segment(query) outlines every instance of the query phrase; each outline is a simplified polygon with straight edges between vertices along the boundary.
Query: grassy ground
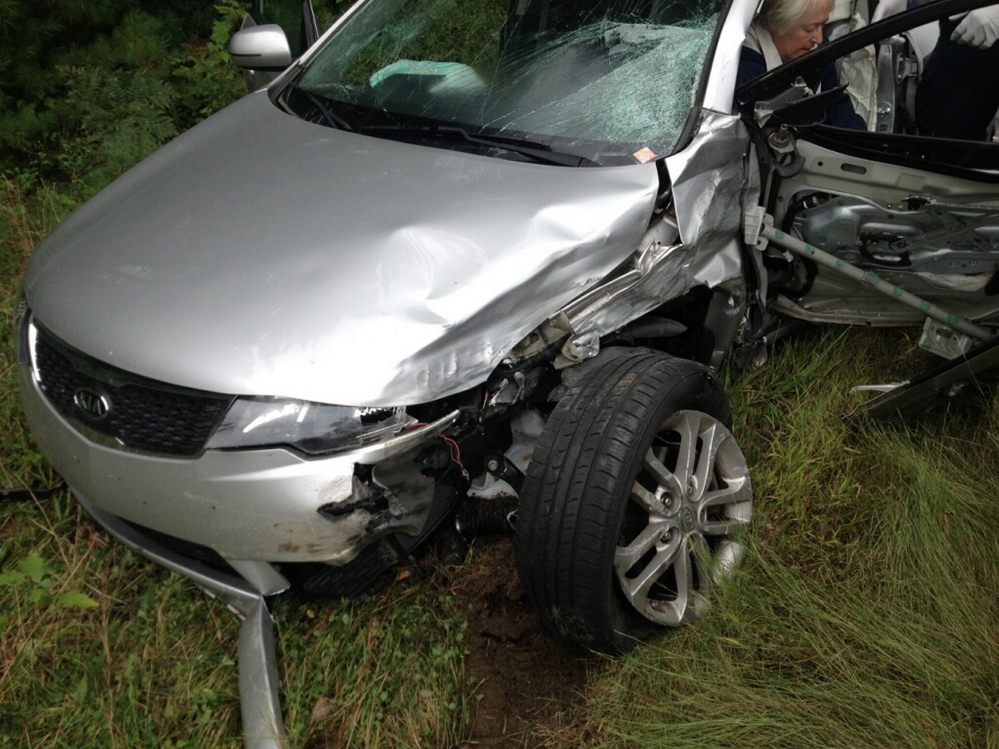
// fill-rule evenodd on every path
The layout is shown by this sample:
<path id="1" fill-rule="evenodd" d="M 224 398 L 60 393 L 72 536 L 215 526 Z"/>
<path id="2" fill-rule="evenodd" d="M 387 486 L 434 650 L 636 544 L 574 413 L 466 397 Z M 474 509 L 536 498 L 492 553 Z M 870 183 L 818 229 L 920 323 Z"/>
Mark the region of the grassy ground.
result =
<path id="1" fill-rule="evenodd" d="M 777 350 L 766 368 L 729 377 L 738 434 L 752 466 L 757 503 L 755 528 L 747 562 L 700 626 L 665 635 L 603 669 L 580 698 L 580 712 L 541 729 L 548 746 L 795 747 L 999 747 L 999 547 L 993 535 L 999 524 L 999 477 L 989 468 L 999 462 L 999 408 L 985 401 L 930 417 L 911 429 L 846 423 L 839 418 L 863 397 L 849 394 L 851 384 L 898 380 L 920 363 L 905 333 L 852 330 L 811 331 Z M 240 744 L 233 644 L 237 622 L 219 603 L 208 601 L 182 579 L 147 564 L 94 528 L 66 495 L 50 501 L 0 505 L 0 621 L 6 633 L 0 646 L 0 747 L 220 747 Z M 314 609 L 287 601 L 277 605 L 286 717 L 294 746 L 448 747 L 461 735 L 475 691 L 462 669 L 463 616 L 460 604 L 432 582 L 402 582 L 380 596 L 348 608 Z M 43 485 L 52 479 L 28 441 L 18 413 L 11 335 L 18 279 L 33 242 L 70 206 L 56 191 L 33 191 L 30 199 L 8 181 L 0 256 L 3 327 L 0 404 L 3 485 Z"/>

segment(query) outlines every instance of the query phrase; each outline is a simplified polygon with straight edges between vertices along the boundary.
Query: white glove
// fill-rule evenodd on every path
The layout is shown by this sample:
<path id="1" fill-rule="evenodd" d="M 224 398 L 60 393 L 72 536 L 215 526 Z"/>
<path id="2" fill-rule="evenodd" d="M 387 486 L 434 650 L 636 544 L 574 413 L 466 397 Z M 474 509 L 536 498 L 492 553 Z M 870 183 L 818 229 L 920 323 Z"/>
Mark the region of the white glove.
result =
<path id="1" fill-rule="evenodd" d="M 877 5 L 871 19 L 871 23 L 875 23 L 885 18 L 901 12 L 907 9 L 907 0 L 880 0 Z"/>
<path id="2" fill-rule="evenodd" d="M 958 25 L 951 36 L 951 41 L 983 49 L 989 49 L 999 38 L 999 6 L 988 6 L 970 11 Z"/>

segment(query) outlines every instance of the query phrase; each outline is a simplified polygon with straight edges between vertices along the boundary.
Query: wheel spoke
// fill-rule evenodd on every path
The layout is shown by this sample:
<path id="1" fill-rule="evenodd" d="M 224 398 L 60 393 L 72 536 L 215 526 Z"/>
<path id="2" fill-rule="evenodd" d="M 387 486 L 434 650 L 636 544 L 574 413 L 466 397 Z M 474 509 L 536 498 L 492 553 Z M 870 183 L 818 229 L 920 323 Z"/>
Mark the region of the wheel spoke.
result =
<path id="1" fill-rule="evenodd" d="M 697 457 L 697 446 L 700 417 L 696 412 L 685 411 L 678 414 L 681 421 L 675 426 L 680 436 L 680 444 L 675 473 L 679 478 L 682 489 L 686 492 L 687 482 L 694 474 Z"/>
<path id="2" fill-rule="evenodd" d="M 677 536 L 674 540 L 658 551 L 637 576 L 625 577 L 619 564 L 619 578 L 626 596 L 637 610 L 643 611 L 647 608 L 649 591 L 670 567 L 679 563 L 683 556 L 682 551 L 684 545 L 682 537 Z M 618 554 L 622 551 L 619 547 Z"/>
<path id="3" fill-rule="evenodd" d="M 711 486 L 718 452 L 722 444 L 729 438 L 728 433 L 718 422 L 712 419 L 704 430 L 699 432 L 701 448 L 697 458 L 697 463 L 695 477 L 695 485 L 698 492 L 704 492 Z"/>
<path id="4" fill-rule="evenodd" d="M 703 533 L 710 536 L 725 536 L 740 533 L 748 528 L 751 522 L 751 489 L 748 477 L 744 476 L 737 479 L 728 479 L 725 487 L 705 492 L 698 504 L 698 526 Z M 707 520 L 707 510 L 711 507 L 722 507 L 725 517 Z"/>
<path id="5" fill-rule="evenodd" d="M 678 498 L 683 496 L 685 489 L 683 483 L 674 472 L 671 472 L 654 453 L 651 447 L 646 452 L 644 463 L 644 467 L 651 475 L 659 486 L 666 490 L 667 495 Z"/>
<path id="6" fill-rule="evenodd" d="M 698 619 L 703 613 L 708 604 L 710 554 L 704 538 L 698 534 L 693 534 L 683 539 L 674 564 L 676 583 L 676 598 L 669 602 L 659 602 L 652 610 L 659 614 L 653 620 L 669 626 L 679 626 Z M 697 575 L 696 582 L 694 577 L 695 571 Z"/>
<path id="7" fill-rule="evenodd" d="M 703 534 L 710 536 L 728 536 L 737 534 L 742 532 L 749 528 L 751 521 L 747 518 L 726 518 L 719 520 L 715 520 L 701 521 L 700 528 Z"/>
<path id="8" fill-rule="evenodd" d="M 693 578 L 696 560 L 692 559 L 689 538 L 678 537 L 675 541 L 659 551 L 637 577 L 620 579 L 626 596 L 634 608 L 659 624 L 670 626 L 679 626 L 697 617 L 700 609 L 699 597 Z M 675 600 L 649 599 L 649 593 L 671 567 L 674 574 L 677 590 Z"/>
<path id="9" fill-rule="evenodd" d="M 751 487 L 743 458 L 726 428 L 719 421 L 700 412 L 684 411 L 675 414 L 659 431 L 664 437 L 670 432 L 675 452 L 675 469 L 671 471 L 663 461 L 664 450 L 648 450 L 643 461 L 645 471 L 674 502 L 669 515 L 658 490 L 650 490 L 637 481 L 631 491 L 631 499 L 650 516 L 650 523 L 626 546 L 618 546 L 615 556 L 615 569 L 625 595 L 634 608 L 652 621 L 669 626 L 679 626 L 699 618 L 709 604 L 709 595 L 713 582 L 727 575 L 741 554 L 742 546 L 725 539 L 749 528 L 751 512 Z M 677 534 L 674 542 L 662 546 L 662 534 L 668 530 Z M 722 539 L 715 557 L 706 537 Z M 662 580 L 666 586 L 656 587 Z"/>
<path id="10" fill-rule="evenodd" d="M 696 567 L 698 578 L 697 588 L 691 593 L 703 602 L 709 597 L 711 584 L 710 569 L 713 556 L 707 541 L 701 533 L 695 533 L 688 536 L 689 548 Z"/>
<path id="11" fill-rule="evenodd" d="M 751 501 L 751 488 L 745 476 L 740 478 L 727 480 L 728 485 L 724 487 L 707 491 L 703 494 L 698 507 L 702 510 L 710 506 L 737 504 Z"/>
<path id="12" fill-rule="evenodd" d="M 694 586 L 693 575 L 694 569 L 691 563 L 688 539 L 684 538 L 680 552 L 675 565 L 676 583 L 677 590 L 676 599 L 672 602 L 671 607 L 677 626 L 687 620 L 687 612 L 690 596 Z"/>
<path id="13" fill-rule="evenodd" d="M 651 516 L 658 516 L 663 514 L 664 510 L 664 506 L 655 495 L 637 481 L 636 480 L 632 486 L 630 497 L 646 512 Z"/>
<path id="14" fill-rule="evenodd" d="M 670 526 L 665 520 L 650 518 L 650 522 L 643 531 L 625 546 L 618 546 L 615 552 L 615 568 L 622 579 L 638 562 L 662 537 L 669 530 Z"/>

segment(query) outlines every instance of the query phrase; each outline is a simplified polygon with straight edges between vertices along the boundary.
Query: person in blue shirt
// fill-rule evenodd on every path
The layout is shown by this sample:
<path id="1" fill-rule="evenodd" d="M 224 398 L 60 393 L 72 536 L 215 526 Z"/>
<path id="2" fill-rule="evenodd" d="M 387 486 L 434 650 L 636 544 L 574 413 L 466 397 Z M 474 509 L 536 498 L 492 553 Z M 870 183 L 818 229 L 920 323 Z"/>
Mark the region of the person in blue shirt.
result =
<path id="1" fill-rule="evenodd" d="M 737 78 L 737 87 L 785 63 L 802 56 L 824 41 L 824 27 L 830 16 L 832 0 L 764 0 L 758 15 L 750 27 L 741 52 Z M 866 123 L 855 111 L 845 90 L 826 112 L 825 124 L 843 128 L 866 130 Z M 830 90 L 839 86 L 834 64 L 829 63 L 822 72 L 819 90 Z"/>

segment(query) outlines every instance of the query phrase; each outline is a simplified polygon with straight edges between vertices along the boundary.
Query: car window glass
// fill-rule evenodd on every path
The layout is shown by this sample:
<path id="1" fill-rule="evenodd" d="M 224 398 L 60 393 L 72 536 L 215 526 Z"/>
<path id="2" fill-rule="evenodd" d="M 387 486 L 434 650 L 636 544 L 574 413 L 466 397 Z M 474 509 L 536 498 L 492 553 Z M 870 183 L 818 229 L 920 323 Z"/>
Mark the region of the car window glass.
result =
<path id="1" fill-rule="evenodd" d="M 672 150 L 690 112 L 717 21 L 710 3 L 700 0 L 375 0 L 358 13 L 313 60 L 299 82 L 308 91 L 346 105 L 340 115 L 364 124 L 388 115 L 391 122 L 412 118 L 527 138 L 573 152 L 599 163 L 633 163 L 633 154 L 644 150 L 663 157 Z"/>

